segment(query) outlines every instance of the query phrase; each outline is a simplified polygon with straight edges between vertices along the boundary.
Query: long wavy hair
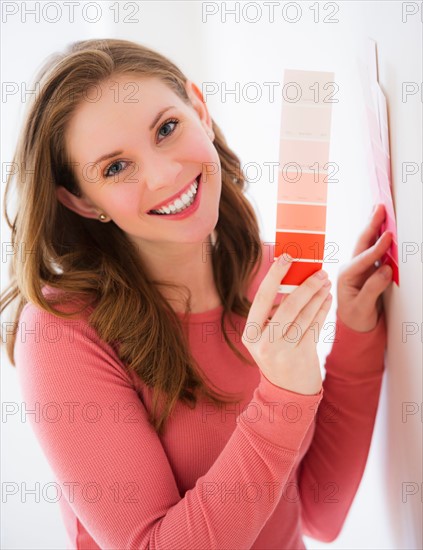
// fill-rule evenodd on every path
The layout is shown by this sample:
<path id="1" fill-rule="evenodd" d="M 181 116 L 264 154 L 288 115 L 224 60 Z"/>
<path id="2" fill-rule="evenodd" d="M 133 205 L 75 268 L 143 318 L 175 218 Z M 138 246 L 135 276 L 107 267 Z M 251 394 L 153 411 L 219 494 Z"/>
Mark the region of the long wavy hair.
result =
<path id="1" fill-rule="evenodd" d="M 51 54 L 35 77 L 39 86 L 38 93 L 28 105 L 13 159 L 14 171 L 8 176 L 4 197 L 4 215 L 10 228 L 13 251 L 22 243 L 32 252 L 22 262 L 13 254 L 9 269 L 10 284 L 0 295 L 0 313 L 13 301 L 16 305 L 13 315 L 12 331 L 6 340 L 7 355 L 15 367 L 14 350 L 20 314 L 25 304 L 30 302 L 49 313 L 66 319 L 93 305 L 87 320 L 102 339 L 115 349 L 126 368 L 134 370 L 144 383 L 153 389 L 152 405 L 149 420 L 157 433 L 162 434 L 167 419 L 178 400 L 193 408 L 200 393 L 217 405 L 239 402 L 233 395 L 219 393 L 206 383 L 206 377 L 190 352 L 185 327 L 158 289 L 160 285 L 186 289 L 185 314 L 190 313 L 191 293 L 187 287 L 149 279 L 136 247 L 113 221 L 106 224 L 79 215 L 61 204 L 56 195 L 56 187 L 60 185 L 79 196 L 80 189 L 65 149 L 65 131 L 74 111 L 89 89 L 114 76 L 125 74 L 158 77 L 187 104 L 191 105 L 184 86 L 187 79 L 175 64 L 161 54 L 134 42 L 115 39 L 74 41 L 63 52 Z M 218 125 L 212 120 L 214 143 L 221 163 L 222 185 L 218 219 L 211 256 L 214 280 L 223 305 L 220 322 L 225 341 L 242 361 L 252 364 L 232 343 L 226 334 L 225 319 L 231 311 L 246 318 L 251 305 L 246 295 L 247 288 L 260 267 L 262 252 L 258 223 L 254 210 L 244 194 L 245 180 L 239 159 L 229 147 Z M 17 212 L 12 224 L 7 211 L 7 197 L 14 182 L 17 200 Z M 82 309 L 65 313 L 52 307 L 63 302 L 63 295 L 76 305 L 82 296 Z M 62 298 L 47 296 L 41 291 L 44 285 L 58 289 Z M 164 404 L 159 411 L 161 397 Z"/>

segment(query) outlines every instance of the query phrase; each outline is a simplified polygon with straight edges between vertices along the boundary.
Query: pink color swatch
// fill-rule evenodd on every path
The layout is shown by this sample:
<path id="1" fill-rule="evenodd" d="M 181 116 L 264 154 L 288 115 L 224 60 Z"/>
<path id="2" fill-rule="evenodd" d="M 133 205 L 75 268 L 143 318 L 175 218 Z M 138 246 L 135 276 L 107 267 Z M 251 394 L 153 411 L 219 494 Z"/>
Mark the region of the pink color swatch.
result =
<path id="1" fill-rule="evenodd" d="M 333 173 L 329 161 L 331 119 L 331 103 L 336 101 L 332 95 L 335 88 L 334 73 L 313 71 L 285 70 L 280 134 L 279 166 L 275 250 L 275 258 L 283 253 L 289 253 L 295 261 L 281 282 L 279 292 L 290 293 L 308 277 L 322 268 L 324 255 L 326 224 L 327 192 L 328 179 Z"/>
<path id="2" fill-rule="evenodd" d="M 386 218 L 381 227 L 381 234 L 385 231 L 390 231 L 393 235 L 391 246 L 387 252 L 382 258 L 381 264 L 387 264 L 393 269 L 393 280 L 399 287 L 398 246 L 398 240 L 394 208 L 392 199 L 388 117 L 386 99 L 378 82 L 377 60 L 376 43 L 368 37 L 367 46 L 367 66 L 360 60 L 359 65 L 365 104 L 365 110 L 369 134 L 369 141 L 367 153 L 367 158 L 374 203 L 384 203 L 386 214 Z"/>

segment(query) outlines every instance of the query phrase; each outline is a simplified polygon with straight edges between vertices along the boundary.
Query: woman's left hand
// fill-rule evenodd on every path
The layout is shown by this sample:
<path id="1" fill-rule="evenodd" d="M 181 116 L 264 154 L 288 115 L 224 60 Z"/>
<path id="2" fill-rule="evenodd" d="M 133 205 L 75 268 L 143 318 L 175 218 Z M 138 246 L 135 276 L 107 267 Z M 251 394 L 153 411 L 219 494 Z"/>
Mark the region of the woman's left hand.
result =
<path id="1" fill-rule="evenodd" d="M 385 209 L 383 204 L 378 204 L 371 216 L 370 222 L 360 235 L 353 253 L 353 259 L 348 265 L 340 268 L 337 285 L 337 314 L 343 323 L 352 329 L 361 332 L 368 332 L 375 328 L 383 308 L 382 294 L 392 281 L 392 269 L 389 265 L 376 266 L 375 262 L 380 261 L 385 252 L 389 249 L 392 238 L 392 232 L 384 232 L 379 239 L 375 242 L 382 223 L 385 217 Z M 384 276 L 385 269 L 387 274 Z"/>

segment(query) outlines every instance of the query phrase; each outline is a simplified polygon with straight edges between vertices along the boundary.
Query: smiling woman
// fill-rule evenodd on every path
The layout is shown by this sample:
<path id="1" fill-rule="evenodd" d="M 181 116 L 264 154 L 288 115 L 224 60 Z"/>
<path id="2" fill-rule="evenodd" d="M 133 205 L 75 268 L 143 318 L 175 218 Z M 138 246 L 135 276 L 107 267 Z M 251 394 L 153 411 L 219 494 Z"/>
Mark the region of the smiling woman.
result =
<path id="1" fill-rule="evenodd" d="M 2 309 L 15 299 L 19 303 L 15 323 L 26 303 L 30 303 L 49 313 L 65 319 L 70 315 L 53 307 L 69 296 L 82 298 L 84 307 L 94 306 L 89 321 L 105 342 L 119 345 L 119 357 L 155 390 L 150 420 L 159 434 L 178 397 L 188 404 L 196 403 L 196 390 L 218 403 L 226 400 L 206 386 L 187 347 L 177 313 L 196 313 L 222 306 L 222 324 L 230 311 L 246 316 L 251 304 L 246 295 L 254 269 L 256 273 L 263 255 L 257 221 L 253 208 L 243 194 L 245 184 L 238 157 L 229 149 L 218 126 L 211 118 L 197 86 L 186 78 L 172 62 L 160 54 L 133 42 L 112 39 L 80 41 L 48 60 L 38 76 L 40 93 L 29 108 L 14 160 L 21 170 L 8 179 L 6 193 L 15 182 L 20 204 L 13 226 L 13 242 L 27 242 L 36 253 L 23 263 L 11 264 L 11 286 L 2 294 Z M 192 207 L 178 214 L 155 216 L 150 213 L 158 204 L 180 209 L 186 190 L 200 174 L 202 183 Z M 8 353 L 13 365 L 15 336 L 7 341 Z M 224 338 L 237 356 L 244 357 L 227 336 L 223 327 Z M 161 391 L 165 397 L 164 409 L 158 414 L 158 398 Z M 180 308 L 177 295 L 184 288 L 188 296 Z M 49 289 L 61 290 L 59 296 L 48 294 Z"/>
<path id="2" fill-rule="evenodd" d="M 18 170 L 7 181 L 5 199 L 14 185 L 19 205 L 11 226 L 13 249 L 23 243 L 31 252 L 22 262 L 13 256 L 10 287 L 2 293 L 0 310 L 16 301 L 13 334 L 6 340 L 9 357 L 16 370 L 27 410 L 58 411 L 54 422 L 47 413 L 29 421 L 61 487 L 60 504 L 72 548 L 304 549 L 303 533 L 328 542 L 338 535 L 360 481 L 371 435 L 383 369 L 384 333 L 383 316 L 371 332 L 358 333 L 339 322 L 333 351 L 326 361 L 325 400 L 316 348 L 314 325 L 321 326 L 330 306 L 329 284 L 316 276 L 305 282 L 270 316 L 281 278 L 290 265 L 273 261 L 274 249 L 265 257 L 255 212 L 245 195 L 245 180 L 240 164 L 205 105 L 200 91 L 172 62 L 156 52 L 130 41 L 108 39 L 77 42 L 48 60 L 38 76 L 40 92 L 29 107 L 13 161 Z M 275 325 L 304 329 L 301 339 L 273 338 Z M 340 422 L 327 422 L 315 413 L 321 403 L 339 408 Z M 188 295 L 178 303 L 178 292 L 185 289 Z"/>

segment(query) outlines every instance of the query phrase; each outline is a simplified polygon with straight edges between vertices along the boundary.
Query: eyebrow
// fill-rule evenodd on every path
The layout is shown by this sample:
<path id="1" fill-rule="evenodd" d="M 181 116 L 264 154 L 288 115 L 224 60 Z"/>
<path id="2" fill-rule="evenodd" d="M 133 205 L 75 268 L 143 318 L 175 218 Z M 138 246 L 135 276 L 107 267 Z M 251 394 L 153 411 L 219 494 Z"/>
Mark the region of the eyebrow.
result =
<path id="1" fill-rule="evenodd" d="M 150 126 L 149 125 L 149 130 L 152 130 L 164 113 L 172 108 L 174 108 L 174 106 L 169 106 L 165 108 L 161 110 L 160 110 L 154 118 Z M 123 152 L 122 150 L 118 150 L 101 156 L 95 162 L 94 160 L 94 164 L 100 163 L 101 161 L 106 160 L 112 157 L 122 154 Z"/>

